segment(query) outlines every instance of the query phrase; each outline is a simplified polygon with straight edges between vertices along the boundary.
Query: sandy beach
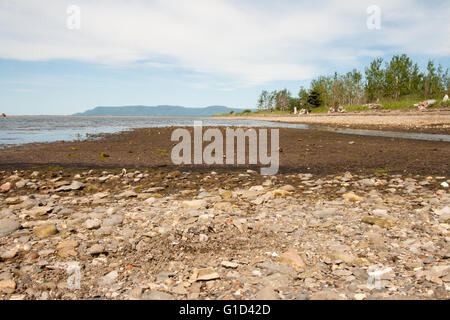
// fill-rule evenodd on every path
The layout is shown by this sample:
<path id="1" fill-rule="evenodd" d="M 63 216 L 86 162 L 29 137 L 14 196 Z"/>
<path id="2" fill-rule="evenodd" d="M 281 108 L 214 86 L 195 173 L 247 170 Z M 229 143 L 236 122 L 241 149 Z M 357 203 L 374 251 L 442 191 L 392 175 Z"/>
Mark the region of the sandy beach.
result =
<path id="1" fill-rule="evenodd" d="M 324 125 L 339 128 L 347 128 L 396 131 L 435 133 L 450 134 L 450 109 L 446 109 L 421 111 L 413 110 L 392 110 L 355 112 L 351 112 L 343 114 L 337 113 L 330 114 L 324 113 L 313 113 L 306 115 L 300 115 L 268 114 L 245 116 L 221 116 L 216 118 L 221 119 L 238 119 L 298 123 L 320 125 Z"/>

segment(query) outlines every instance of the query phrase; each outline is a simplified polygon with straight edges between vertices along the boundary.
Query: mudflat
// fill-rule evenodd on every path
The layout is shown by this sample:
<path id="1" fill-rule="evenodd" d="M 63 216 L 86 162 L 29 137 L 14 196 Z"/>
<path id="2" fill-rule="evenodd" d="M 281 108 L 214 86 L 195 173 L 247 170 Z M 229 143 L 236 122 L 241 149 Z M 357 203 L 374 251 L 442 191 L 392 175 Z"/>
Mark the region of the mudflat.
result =
<path id="1" fill-rule="evenodd" d="M 449 171 L 450 143 L 444 142 L 352 135 L 316 130 L 307 130 L 280 128 L 280 173 L 299 172 L 308 172 L 316 174 L 325 174 L 340 173 L 348 171 L 366 173 L 380 172 L 447 175 Z M 10 169 L 43 168 L 54 166 L 67 168 L 148 168 L 175 167 L 171 160 L 171 150 L 178 142 L 170 141 L 174 127 L 165 128 L 149 128 L 127 131 L 116 134 L 104 134 L 94 139 L 83 141 L 44 143 L 37 143 L 5 148 L 0 151 L 0 169 Z M 183 171 L 234 170 L 258 169 L 259 166 L 240 165 L 193 165 L 179 167 Z"/>

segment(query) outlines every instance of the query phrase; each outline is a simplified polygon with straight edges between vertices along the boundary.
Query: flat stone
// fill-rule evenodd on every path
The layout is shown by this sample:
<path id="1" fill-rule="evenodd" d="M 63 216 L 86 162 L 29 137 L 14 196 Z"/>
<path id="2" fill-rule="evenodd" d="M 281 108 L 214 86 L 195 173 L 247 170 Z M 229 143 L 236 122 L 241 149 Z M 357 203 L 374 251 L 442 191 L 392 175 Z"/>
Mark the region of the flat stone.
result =
<path id="1" fill-rule="evenodd" d="M 281 263 L 283 263 L 291 265 L 297 270 L 301 270 L 305 268 L 307 266 L 306 265 L 303 260 L 298 254 L 295 249 L 291 248 L 286 252 L 280 255 L 279 259 Z"/>
<path id="2" fill-rule="evenodd" d="M 347 193 L 343 195 L 343 198 L 348 201 L 359 202 L 365 201 L 363 200 L 365 199 L 353 193 Z"/>
<path id="3" fill-rule="evenodd" d="M 100 286 L 107 286 L 111 285 L 115 283 L 118 277 L 118 272 L 114 270 L 99 279 L 98 284 Z"/>
<path id="4" fill-rule="evenodd" d="M 109 217 L 103 220 L 103 227 L 115 226 L 120 225 L 123 223 L 123 215 L 121 214 L 114 214 Z"/>
<path id="5" fill-rule="evenodd" d="M 339 260 L 344 262 L 348 264 L 352 264 L 355 260 L 355 256 L 353 254 L 346 252 L 342 250 L 336 250 L 326 255 L 334 261 L 338 261 Z"/>
<path id="6" fill-rule="evenodd" d="M 337 209 L 335 208 L 325 208 L 317 210 L 312 213 L 313 215 L 319 218 L 323 218 L 332 216 L 336 214 Z"/>
<path id="7" fill-rule="evenodd" d="M 171 294 L 164 292 L 158 291 L 154 291 L 152 292 L 143 294 L 141 298 L 143 300 L 174 300 L 173 294 L 172 296 Z"/>
<path id="8" fill-rule="evenodd" d="M 82 189 L 84 186 L 85 185 L 81 182 L 77 181 L 73 181 L 70 185 L 64 185 L 60 187 L 55 190 L 57 192 L 62 192 L 76 190 Z"/>
<path id="9" fill-rule="evenodd" d="M 16 248 L 15 248 L 8 250 L 4 250 L 0 251 L 0 258 L 4 259 L 5 260 L 14 258 L 18 252 L 18 249 Z"/>
<path id="10" fill-rule="evenodd" d="M 89 219 L 85 221 L 84 226 L 88 229 L 97 229 L 101 227 L 101 220 L 97 219 Z"/>
<path id="11" fill-rule="evenodd" d="M 273 289 L 269 287 L 264 287 L 263 289 L 259 290 L 255 296 L 255 300 L 279 300 L 279 297 Z"/>
<path id="12" fill-rule="evenodd" d="M 238 268 L 239 264 L 234 262 L 226 261 L 222 261 L 221 265 L 226 268 L 229 268 L 234 269 Z"/>
<path id="13" fill-rule="evenodd" d="M 291 185 L 285 185 L 281 187 L 277 190 L 282 190 L 290 192 L 294 192 L 296 190 L 295 187 L 294 187 Z"/>
<path id="14" fill-rule="evenodd" d="M 12 187 L 10 182 L 7 182 L 3 184 L 0 187 L 0 191 L 3 192 L 7 192 L 11 190 L 11 186 Z"/>
<path id="15" fill-rule="evenodd" d="M 126 198 L 137 197 L 137 193 L 131 190 L 128 190 L 118 195 L 117 198 Z"/>
<path id="16" fill-rule="evenodd" d="M 206 281 L 218 279 L 220 278 L 220 276 L 216 271 L 211 268 L 201 268 L 203 269 L 198 269 L 197 272 L 196 280 L 199 281 Z"/>
<path id="17" fill-rule="evenodd" d="M 0 283 L 0 291 L 4 291 L 9 292 L 13 291 L 16 289 L 16 285 L 15 281 L 11 279 L 6 279 L 8 280 L 1 280 Z"/>
<path id="18" fill-rule="evenodd" d="M 198 199 L 199 200 L 187 200 L 182 202 L 183 207 L 190 209 L 198 209 L 202 208 L 206 206 L 206 202 L 207 201 Z"/>
<path id="19" fill-rule="evenodd" d="M 362 222 L 372 225 L 376 225 L 383 228 L 389 228 L 393 226 L 394 226 L 395 222 L 392 220 L 384 219 L 375 217 L 367 216 L 362 218 Z"/>
<path id="20" fill-rule="evenodd" d="M 105 252 L 105 247 L 99 244 L 95 244 L 89 248 L 87 252 L 89 253 L 87 254 L 94 255 L 100 254 L 104 252 Z"/>
<path id="21" fill-rule="evenodd" d="M 65 247 L 58 250 L 57 255 L 58 257 L 63 258 L 76 257 L 78 254 L 74 247 Z"/>
<path id="22" fill-rule="evenodd" d="M 21 223 L 18 221 L 11 219 L 1 219 L 0 222 L 0 236 L 5 236 L 10 234 L 17 230 L 21 227 Z"/>
<path id="23" fill-rule="evenodd" d="M 37 237 L 41 238 L 45 238 L 56 234 L 58 233 L 56 226 L 53 224 L 47 224 L 45 225 L 39 226 L 34 229 L 34 233 Z"/>
<path id="24" fill-rule="evenodd" d="M 316 292 L 312 294 L 311 293 L 310 300 L 344 300 L 343 298 L 336 293 L 331 291 L 319 291 L 321 292 Z"/>
<path id="25" fill-rule="evenodd" d="M 26 212 L 32 216 L 37 217 L 45 215 L 53 210 L 53 207 L 47 206 L 38 207 L 40 206 L 33 208 Z"/>

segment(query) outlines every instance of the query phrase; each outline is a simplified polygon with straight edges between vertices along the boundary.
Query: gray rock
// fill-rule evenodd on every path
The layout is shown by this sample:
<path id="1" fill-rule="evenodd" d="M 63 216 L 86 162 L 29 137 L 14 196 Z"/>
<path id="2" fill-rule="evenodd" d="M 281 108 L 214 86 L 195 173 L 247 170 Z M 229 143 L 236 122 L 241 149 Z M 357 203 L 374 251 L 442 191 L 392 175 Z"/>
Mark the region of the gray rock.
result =
<path id="1" fill-rule="evenodd" d="M 104 252 L 105 252 L 105 247 L 99 244 L 95 244 L 87 250 L 90 255 L 95 255 L 100 254 Z"/>
<path id="2" fill-rule="evenodd" d="M 154 292 L 147 293 L 147 292 L 142 295 L 141 299 L 144 300 L 174 300 L 174 298 L 171 294 L 163 292 L 157 291 L 152 291 Z"/>
<path id="3" fill-rule="evenodd" d="M 98 284 L 100 286 L 107 286 L 111 285 L 115 283 L 118 277 L 118 272 L 114 270 L 99 279 Z"/>
<path id="4" fill-rule="evenodd" d="M 76 190 L 82 189 L 84 186 L 85 185 L 81 182 L 77 181 L 73 181 L 70 185 L 65 185 L 60 187 L 55 190 L 56 192 L 60 192 Z"/>
<path id="5" fill-rule="evenodd" d="M 0 236 L 5 236 L 10 234 L 19 229 L 21 225 L 18 221 L 10 219 L 3 219 L 1 220 L 0 221 Z"/>
<path id="6" fill-rule="evenodd" d="M 268 287 L 264 287 L 264 288 L 257 292 L 256 296 L 255 294 L 255 299 L 258 300 L 278 300 L 279 298 L 279 297 L 272 288 Z"/>
<path id="7" fill-rule="evenodd" d="M 108 227 L 120 225 L 123 223 L 123 215 L 121 214 L 114 214 L 109 217 L 103 220 L 103 227 Z"/>
<path id="8" fill-rule="evenodd" d="M 96 229 L 100 228 L 101 224 L 101 221 L 98 219 L 89 219 L 85 221 L 84 226 L 88 229 Z"/>
<path id="9" fill-rule="evenodd" d="M 323 209 L 317 210 L 313 212 L 313 214 L 315 217 L 322 218 L 329 217 L 335 215 L 335 214 L 337 210 L 336 208 L 325 208 Z"/>

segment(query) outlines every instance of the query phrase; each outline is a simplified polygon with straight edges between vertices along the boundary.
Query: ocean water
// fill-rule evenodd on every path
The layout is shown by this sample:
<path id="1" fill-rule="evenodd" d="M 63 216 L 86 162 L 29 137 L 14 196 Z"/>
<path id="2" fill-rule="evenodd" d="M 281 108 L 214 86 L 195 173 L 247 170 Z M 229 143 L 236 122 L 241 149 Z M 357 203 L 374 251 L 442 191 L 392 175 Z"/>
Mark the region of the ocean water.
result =
<path id="1" fill-rule="evenodd" d="M 100 117 L 46 116 L 31 116 L 29 117 L 16 117 L 0 118 L 0 147 L 38 142 L 45 142 L 83 140 L 88 139 L 92 135 L 103 133 L 114 133 L 135 128 L 179 126 L 193 126 L 195 121 L 202 121 L 203 126 L 226 126 L 249 127 L 272 127 L 322 130 L 348 134 L 364 135 L 438 141 L 450 141 L 450 135 L 392 132 L 367 130 L 335 129 L 323 126 L 247 120 L 230 120 L 210 118 L 164 117 Z"/>
<path id="2" fill-rule="evenodd" d="M 231 126 L 254 127 L 280 127 L 280 124 L 274 122 L 239 120 L 225 120 L 210 118 L 170 117 L 76 117 L 70 116 L 66 117 L 60 116 L 29 116 L 25 117 L 16 117 L 0 118 L 0 145 L 2 146 L 23 144 L 37 142 L 45 142 L 83 140 L 88 138 L 92 135 L 103 133 L 115 133 L 135 128 L 179 126 L 193 126 L 195 121 L 202 121 L 203 126 Z M 283 127 L 301 128 L 305 129 L 309 126 L 298 124 L 282 124 Z"/>

